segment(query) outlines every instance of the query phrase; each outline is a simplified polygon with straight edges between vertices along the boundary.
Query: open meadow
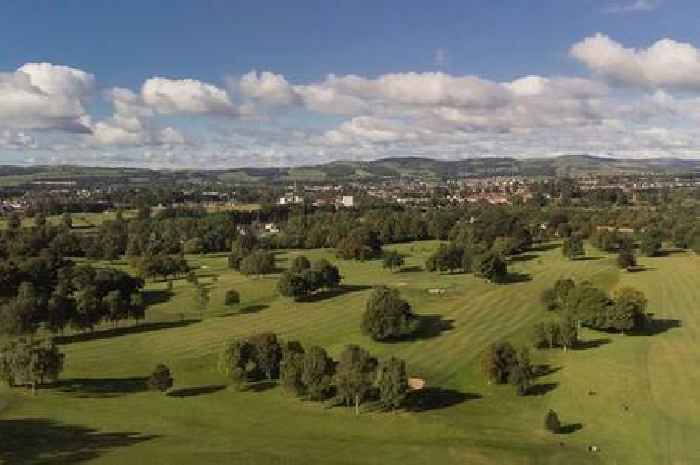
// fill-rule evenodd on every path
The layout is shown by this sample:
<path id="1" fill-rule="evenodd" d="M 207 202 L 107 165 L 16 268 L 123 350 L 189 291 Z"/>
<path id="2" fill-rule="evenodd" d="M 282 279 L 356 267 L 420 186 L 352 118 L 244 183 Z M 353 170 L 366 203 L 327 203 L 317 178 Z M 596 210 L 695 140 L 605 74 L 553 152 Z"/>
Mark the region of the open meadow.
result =
<path id="1" fill-rule="evenodd" d="M 422 269 L 426 258 L 439 243 L 427 241 L 389 246 L 408 256 L 402 272 L 384 270 L 380 261 L 355 262 L 336 259 L 332 250 L 292 251 L 277 255 L 277 266 L 284 269 L 298 253 L 311 258 L 325 257 L 338 265 L 344 278 L 342 291 L 300 303 L 276 295 L 276 275 L 250 279 L 228 268 L 226 254 L 187 257 L 211 292 L 211 303 L 203 315 L 197 310 L 192 283 L 175 279 L 171 293 L 163 281 L 147 282 L 147 322 L 111 330 L 107 325 L 91 335 L 67 335 L 60 345 L 67 362 L 58 384 L 35 395 L 23 390 L 0 390 L 0 462 L 8 464 L 221 464 L 464 464 L 604 464 L 627 465 L 700 463 L 700 353 L 695 349 L 700 336 L 700 257 L 684 252 L 656 258 L 639 258 L 646 270 L 632 273 L 617 269 L 614 258 L 589 248 L 589 258 L 573 261 L 564 258 L 558 246 L 544 246 L 512 259 L 508 269 L 514 278 L 510 284 L 494 285 L 470 275 L 428 273 Z M 336 357 L 347 344 L 359 344 L 378 357 L 394 355 L 407 360 L 409 375 L 427 379 L 428 388 L 421 409 L 385 413 L 367 406 L 358 417 L 350 409 L 297 400 L 270 383 L 259 383 L 246 392 L 236 392 L 216 370 L 217 358 L 225 340 L 271 330 L 286 339 L 299 339 L 305 346 L 318 343 Z M 550 366 L 549 373 L 537 379 L 533 395 L 518 397 L 512 386 L 489 385 L 479 369 L 479 356 L 489 343 L 503 339 L 525 344 L 532 325 L 546 315 L 539 294 L 561 277 L 588 281 L 609 291 L 626 284 L 644 291 L 657 324 L 654 335 L 630 336 L 583 330 L 581 349 L 533 351 L 533 362 Z M 360 333 L 360 318 L 372 286 L 381 284 L 397 288 L 419 314 L 433 323 L 411 342 L 377 343 Z M 172 369 L 176 384 L 169 395 L 141 390 L 142 380 L 161 361 Z M 551 435 L 543 430 L 544 415 L 551 407 L 558 412 L 568 434 Z M 241 304 L 231 307 L 224 306 L 224 292 L 230 288 L 241 292 Z M 599 452 L 588 452 L 590 444 L 599 447 Z M 126 260 L 115 265 L 127 268 Z"/>

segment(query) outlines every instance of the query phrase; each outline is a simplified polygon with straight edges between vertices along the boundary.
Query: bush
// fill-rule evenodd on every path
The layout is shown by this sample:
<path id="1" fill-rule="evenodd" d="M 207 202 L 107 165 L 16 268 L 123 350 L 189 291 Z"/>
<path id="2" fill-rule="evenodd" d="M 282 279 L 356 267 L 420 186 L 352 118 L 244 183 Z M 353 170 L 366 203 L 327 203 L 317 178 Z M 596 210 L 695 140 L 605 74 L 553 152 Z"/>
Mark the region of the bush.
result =
<path id="1" fill-rule="evenodd" d="M 158 390 L 164 392 L 171 388 L 173 385 L 173 379 L 170 370 L 167 366 L 163 364 L 159 364 L 154 371 L 150 376 L 147 381 L 147 386 L 149 390 Z"/>
<path id="2" fill-rule="evenodd" d="M 229 306 L 236 305 L 240 303 L 240 294 L 235 290 L 232 289 L 225 292 L 225 305 Z"/>

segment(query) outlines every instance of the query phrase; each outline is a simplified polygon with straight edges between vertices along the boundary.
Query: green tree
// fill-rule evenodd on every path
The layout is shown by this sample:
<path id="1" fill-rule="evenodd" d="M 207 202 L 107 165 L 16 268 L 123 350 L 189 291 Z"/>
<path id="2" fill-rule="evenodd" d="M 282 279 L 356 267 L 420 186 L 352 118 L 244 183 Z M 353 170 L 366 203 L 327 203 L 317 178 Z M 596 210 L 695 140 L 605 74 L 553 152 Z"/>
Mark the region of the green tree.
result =
<path id="1" fill-rule="evenodd" d="M 289 269 L 293 273 L 300 274 L 306 270 L 308 270 L 311 268 L 311 264 L 307 257 L 303 255 L 298 255 L 300 256 L 295 257 Z"/>
<path id="2" fill-rule="evenodd" d="M 327 398 L 330 392 L 334 366 L 332 359 L 327 354 L 324 348 L 317 346 L 312 346 L 303 355 L 301 378 L 308 399 L 317 401 Z"/>
<path id="3" fill-rule="evenodd" d="M 174 382 L 170 369 L 164 364 L 158 364 L 151 375 L 149 377 L 146 382 L 147 388 L 150 390 L 157 390 L 162 392 L 166 391 L 172 387 Z"/>
<path id="4" fill-rule="evenodd" d="M 384 253 L 383 262 L 383 267 L 388 269 L 392 271 L 395 269 L 399 269 L 403 266 L 404 262 L 404 258 L 401 254 L 394 250 L 389 251 Z"/>
<path id="5" fill-rule="evenodd" d="M 374 289 L 367 302 L 365 311 L 362 318 L 361 328 L 364 334 L 371 336 L 374 340 L 381 341 L 396 339 L 410 335 L 417 329 L 417 320 L 409 304 L 401 298 L 397 290 L 388 288 L 384 286 L 379 286 Z"/>
<path id="6" fill-rule="evenodd" d="M 338 287 L 342 278 L 338 268 L 325 259 L 320 259 L 313 262 L 311 269 L 320 273 L 322 277 L 322 281 L 323 285 L 321 287 L 328 289 L 334 289 Z"/>
<path id="7" fill-rule="evenodd" d="M 242 340 L 233 340 L 226 344 L 223 350 L 220 354 L 218 362 L 218 368 L 220 373 L 232 380 L 237 389 L 241 389 L 245 384 L 248 379 L 247 370 L 247 366 L 253 359 L 253 354 L 254 348 L 249 342 Z"/>
<path id="8" fill-rule="evenodd" d="M 497 253 L 490 251 L 478 256 L 475 268 L 477 275 L 484 278 L 493 283 L 499 283 L 504 282 L 507 276 L 507 266 L 505 262 Z"/>
<path id="9" fill-rule="evenodd" d="M 251 253 L 240 261 L 240 272 L 245 275 L 256 275 L 260 276 L 274 272 L 275 267 L 274 262 L 274 256 L 271 252 L 260 250 Z"/>
<path id="10" fill-rule="evenodd" d="M 340 355 L 335 374 L 334 380 L 336 388 L 336 394 L 339 400 L 348 406 L 354 403 L 355 409 L 355 414 L 359 416 L 359 409 L 360 405 L 370 393 L 376 375 L 377 361 L 365 350 L 358 346 L 352 345 L 348 345 Z"/>
<path id="11" fill-rule="evenodd" d="M 646 307 L 647 309 L 647 300 L 642 292 L 630 287 L 622 287 L 616 291 L 613 297 L 613 303 L 608 314 L 608 318 L 607 327 L 619 330 L 623 332 L 626 330 L 638 330 L 643 328 L 647 320 Z"/>
<path id="12" fill-rule="evenodd" d="M 548 413 L 546 414 L 544 424 L 546 430 L 552 433 L 557 434 L 561 431 L 561 424 L 558 416 L 555 411 L 550 409 Z"/>
<path id="13" fill-rule="evenodd" d="M 237 290 L 232 289 L 230 289 L 226 291 L 225 295 L 224 304 L 227 306 L 231 306 L 236 305 L 240 303 L 240 295 Z"/>
<path id="14" fill-rule="evenodd" d="M 581 257 L 585 255 L 585 252 L 582 239 L 577 235 L 572 235 L 564 240 L 562 243 L 562 254 L 571 260 L 574 260 Z"/>
<path id="15" fill-rule="evenodd" d="M 633 268 L 636 264 L 636 260 L 634 254 L 631 250 L 621 250 L 618 255 L 616 262 L 619 268 L 626 269 Z"/>
<path id="16" fill-rule="evenodd" d="M 400 407 L 405 400 L 408 392 L 408 379 L 406 371 L 406 366 L 404 361 L 394 357 L 381 361 L 378 367 L 376 384 L 379 392 L 379 400 L 383 407 L 389 409 L 395 409 Z"/>
<path id="17" fill-rule="evenodd" d="M 653 257 L 659 255 L 661 251 L 662 247 L 662 236 L 660 231 L 656 229 L 648 228 L 642 235 L 640 246 L 640 252 L 644 255 L 648 257 Z"/>
<path id="18" fill-rule="evenodd" d="M 300 343 L 296 342 L 289 342 L 283 347 L 282 356 L 282 360 L 280 364 L 280 382 L 284 390 L 288 393 L 295 396 L 300 397 L 305 394 L 305 388 L 302 379 L 302 375 L 304 360 L 304 350 Z"/>
<path id="19" fill-rule="evenodd" d="M 252 360 L 254 361 L 257 371 L 263 375 L 269 380 L 275 379 L 279 377 L 279 371 L 282 354 L 282 348 L 275 333 L 269 332 L 264 332 L 249 337 L 248 341 L 252 348 Z"/>

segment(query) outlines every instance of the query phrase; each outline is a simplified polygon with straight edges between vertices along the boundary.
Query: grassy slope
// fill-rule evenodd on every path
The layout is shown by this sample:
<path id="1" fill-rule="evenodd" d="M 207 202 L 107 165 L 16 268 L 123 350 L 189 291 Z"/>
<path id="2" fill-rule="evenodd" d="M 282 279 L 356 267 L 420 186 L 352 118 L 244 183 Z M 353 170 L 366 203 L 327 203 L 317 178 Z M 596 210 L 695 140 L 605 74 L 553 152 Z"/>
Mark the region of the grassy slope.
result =
<path id="1" fill-rule="evenodd" d="M 537 464 L 560 463 L 679 464 L 696 462 L 699 402 L 695 389 L 697 357 L 691 344 L 697 337 L 697 258 L 681 255 L 646 260 L 652 270 L 634 274 L 618 273 L 611 258 L 574 262 L 561 259 L 558 249 L 533 253 L 510 268 L 532 275 L 532 281 L 492 287 L 469 275 L 440 276 L 419 271 L 392 273 L 381 269 L 380 263 L 339 262 L 346 283 L 361 287 L 382 283 L 398 287 L 419 313 L 439 315 L 453 321 L 453 329 L 428 339 L 387 345 L 373 343 L 359 333 L 359 322 L 368 290 L 357 290 L 312 303 L 295 303 L 275 297 L 273 278 L 248 279 L 226 269 L 225 256 L 194 257 L 204 281 L 212 284 L 212 304 L 203 322 L 66 345 L 67 364 L 63 379 L 88 379 L 74 382 L 76 392 L 43 391 L 36 399 L 19 392 L 0 394 L 10 402 L 2 418 L 49 418 L 53 423 L 24 426 L 45 439 L 40 447 L 27 436 L 13 447 L 0 446 L 0 456 L 38 464 L 38 453 L 64 451 L 65 464 L 84 458 L 100 464 L 281 463 L 438 463 Z M 145 375 L 157 362 L 166 362 L 175 372 L 176 388 L 220 385 L 226 382 L 215 371 L 216 355 L 226 338 L 271 329 L 286 337 L 323 345 L 336 355 L 347 343 L 359 343 L 379 355 L 395 354 L 408 360 L 411 374 L 427 378 L 429 384 L 469 394 L 466 399 L 448 391 L 443 408 L 417 413 L 366 413 L 357 418 L 344 408 L 332 409 L 286 397 L 279 389 L 240 393 L 225 389 L 181 399 L 147 392 L 129 392 L 129 378 Z M 587 333 L 587 340 L 607 339 L 611 342 L 588 350 L 536 354 L 537 358 L 563 369 L 538 381 L 559 385 L 544 395 L 518 398 L 510 386 L 488 386 L 478 372 L 478 354 L 488 343 L 503 337 L 520 338 L 525 328 L 542 315 L 538 294 L 560 276 L 587 279 L 609 289 L 627 283 L 644 290 L 656 315 L 683 320 L 683 326 L 649 338 Z M 151 321 L 196 317 L 190 284 L 178 280 L 173 298 L 151 307 Z M 582 423 L 584 428 L 570 435 L 556 437 L 540 432 L 545 411 L 555 407 L 565 423 Z M 407 266 L 421 264 L 434 243 L 414 243 L 396 247 L 410 255 Z M 65 440 L 65 428 L 79 426 L 110 433 L 137 432 L 145 436 L 103 436 L 81 432 L 70 436 L 79 447 Z M 243 313 L 221 306 L 224 291 L 232 286 L 241 292 Z M 163 283 L 150 284 L 153 300 L 162 297 Z M 430 296 L 427 288 L 446 287 L 445 295 Z M 587 444 L 600 445 L 602 452 L 594 455 L 585 451 Z M 280 257 L 283 267 L 294 252 Z M 6 456 L 9 449 L 25 455 Z M 308 256 L 330 255 L 316 250 Z"/>

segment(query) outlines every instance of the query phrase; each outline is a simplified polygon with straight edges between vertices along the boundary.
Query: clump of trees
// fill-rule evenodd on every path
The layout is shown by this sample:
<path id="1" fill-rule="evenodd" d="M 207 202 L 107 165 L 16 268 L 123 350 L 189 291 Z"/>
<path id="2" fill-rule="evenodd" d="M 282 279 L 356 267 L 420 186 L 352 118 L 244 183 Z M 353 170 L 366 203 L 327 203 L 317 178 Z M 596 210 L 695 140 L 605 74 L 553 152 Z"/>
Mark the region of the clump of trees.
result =
<path id="1" fill-rule="evenodd" d="M 617 290 L 611 299 L 604 291 L 585 282 L 578 285 L 569 279 L 559 279 L 553 287 L 544 291 L 542 295 L 542 301 L 546 308 L 559 314 L 560 321 L 538 323 L 533 331 L 533 338 L 535 347 L 572 347 L 576 342 L 575 328 L 581 325 L 600 330 L 635 331 L 643 330 L 648 324 L 648 316 L 646 312 L 647 300 L 642 292 L 630 287 L 624 287 Z"/>
<path id="2" fill-rule="evenodd" d="M 342 278 L 337 267 L 329 262 L 325 259 L 320 259 L 312 263 L 304 256 L 298 256 L 292 263 L 289 269 L 281 273 L 277 286 L 278 291 L 282 296 L 294 298 L 296 300 L 300 300 L 313 294 L 319 291 L 336 289 L 340 284 Z"/>
<path id="3" fill-rule="evenodd" d="M 135 267 L 139 275 L 145 279 L 161 277 L 164 281 L 170 277 L 177 278 L 185 275 L 191 270 L 183 255 L 170 255 L 160 254 L 154 255 L 146 254 L 148 255 L 135 256 L 130 258 L 131 265 Z"/>
<path id="4" fill-rule="evenodd" d="M 361 323 L 361 329 L 363 333 L 378 341 L 384 341 L 406 337 L 412 335 L 418 328 L 418 320 L 409 303 L 402 299 L 398 291 L 384 286 L 379 286 L 374 288 L 368 299 Z"/>
<path id="5" fill-rule="evenodd" d="M 0 380 L 6 382 L 10 387 L 23 385 L 31 387 L 35 393 L 38 387 L 57 380 L 63 368 L 65 357 L 51 340 L 45 341 L 28 338 L 14 338 L 4 343 L 0 348 Z"/>
<path id="6" fill-rule="evenodd" d="M 348 260 L 352 259 L 364 261 L 375 258 L 380 257 L 382 253 L 382 245 L 378 233 L 370 228 L 364 226 L 360 226 L 352 229 L 349 233 L 339 240 L 336 246 L 337 257 Z"/>
<path id="7" fill-rule="evenodd" d="M 140 291 L 143 286 L 143 281 L 119 270 L 109 268 L 97 269 L 89 265 L 52 267 L 51 262 L 40 259 L 30 259 L 16 267 L 14 262 L 5 263 L 0 290 L 5 296 L 4 303 L 0 305 L 0 332 L 10 335 L 32 334 L 42 325 L 53 333 L 61 332 L 69 325 L 80 330 L 93 330 L 95 326 L 104 321 L 110 321 L 116 326 L 121 320 L 132 318 L 138 320 L 144 317 L 144 307 Z"/>
<path id="8" fill-rule="evenodd" d="M 526 395 L 535 377 L 534 369 L 530 361 L 529 351 L 524 346 L 517 351 L 509 342 L 498 342 L 491 345 L 482 353 L 481 360 L 481 367 L 482 373 L 486 376 L 490 383 L 501 384 L 511 384 L 516 387 L 518 395 Z"/>
<path id="9" fill-rule="evenodd" d="M 330 357 L 324 348 L 315 345 L 306 349 L 297 341 L 283 342 L 272 333 L 263 333 L 244 339 L 234 340 L 227 344 L 219 358 L 219 370 L 231 379 L 240 390 L 249 383 L 263 379 L 278 379 L 285 392 L 299 398 L 312 401 L 328 401 L 334 404 L 353 406 L 357 415 L 361 404 L 369 400 L 377 401 L 384 409 L 399 409 L 405 402 L 409 388 L 405 361 L 393 357 L 379 361 L 363 348 L 353 345 L 347 346 L 341 353 L 337 362 Z"/>
<path id="10" fill-rule="evenodd" d="M 490 251 L 478 256 L 475 263 L 474 268 L 477 275 L 493 283 L 501 283 L 505 282 L 508 275 L 507 266 L 501 255 L 493 251 Z"/>
<path id="11" fill-rule="evenodd" d="M 245 275 L 255 275 L 260 276 L 272 273 L 275 271 L 274 255 L 272 252 L 264 250 L 256 250 L 244 257 L 240 262 L 239 271 Z"/>

